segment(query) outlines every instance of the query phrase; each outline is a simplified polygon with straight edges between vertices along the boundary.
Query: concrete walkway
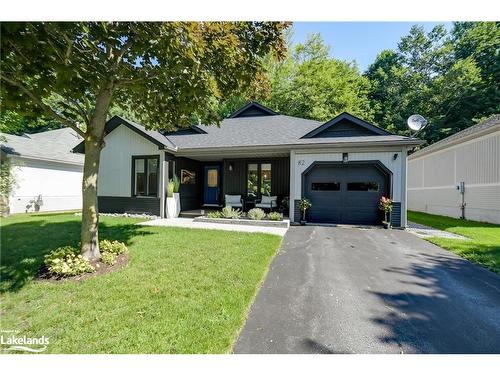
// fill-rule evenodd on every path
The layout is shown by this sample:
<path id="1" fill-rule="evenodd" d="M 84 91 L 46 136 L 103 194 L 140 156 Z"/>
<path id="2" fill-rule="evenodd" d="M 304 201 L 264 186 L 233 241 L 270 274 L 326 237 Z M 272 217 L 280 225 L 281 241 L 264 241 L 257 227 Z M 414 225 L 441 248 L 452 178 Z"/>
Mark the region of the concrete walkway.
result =
<path id="1" fill-rule="evenodd" d="M 425 225 L 412 222 L 408 222 L 408 226 L 406 230 L 411 233 L 416 235 L 422 238 L 437 237 L 455 239 L 467 240 L 468 238 L 460 235 L 445 231 L 436 229 Z"/>
<path id="2" fill-rule="evenodd" d="M 175 218 L 173 219 L 158 219 L 139 223 L 138 225 L 151 226 L 183 227 L 197 229 L 208 229 L 232 231 L 275 234 L 274 235 L 284 236 L 288 229 L 289 228 L 265 227 L 265 226 L 226 224 L 199 222 L 194 222 L 192 218 Z"/>

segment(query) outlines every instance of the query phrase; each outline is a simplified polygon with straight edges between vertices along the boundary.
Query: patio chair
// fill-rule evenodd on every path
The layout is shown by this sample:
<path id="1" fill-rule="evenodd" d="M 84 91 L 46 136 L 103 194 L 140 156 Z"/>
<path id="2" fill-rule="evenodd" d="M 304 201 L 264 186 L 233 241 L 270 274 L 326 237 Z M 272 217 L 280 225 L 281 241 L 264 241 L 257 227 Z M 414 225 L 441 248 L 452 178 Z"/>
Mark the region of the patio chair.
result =
<path id="1" fill-rule="evenodd" d="M 226 194 L 225 197 L 225 204 L 226 206 L 230 206 L 234 208 L 237 208 L 242 209 L 243 207 L 243 200 L 241 195 L 230 195 Z"/>
<path id="2" fill-rule="evenodd" d="M 277 196 L 262 196 L 260 202 L 255 204 L 255 207 L 258 208 L 264 209 L 268 209 L 271 211 L 277 208 Z"/>

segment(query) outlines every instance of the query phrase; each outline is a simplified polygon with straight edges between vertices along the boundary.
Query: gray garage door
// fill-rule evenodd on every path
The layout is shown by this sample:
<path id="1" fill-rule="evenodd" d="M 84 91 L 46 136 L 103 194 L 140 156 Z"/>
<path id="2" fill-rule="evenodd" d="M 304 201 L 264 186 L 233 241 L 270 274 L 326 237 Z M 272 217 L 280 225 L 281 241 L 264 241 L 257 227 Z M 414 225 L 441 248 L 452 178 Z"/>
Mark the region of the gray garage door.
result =
<path id="1" fill-rule="evenodd" d="M 317 164 L 308 171 L 304 179 L 304 195 L 311 200 L 312 206 L 308 211 L 307 221 L 325 223 L 370 224 L 381 223 L 382 215 L 378 208 L 378 202 L 381 196 L 388 196 L 388 187 L 389 177 L 382 169 L 372 164 Z"/>

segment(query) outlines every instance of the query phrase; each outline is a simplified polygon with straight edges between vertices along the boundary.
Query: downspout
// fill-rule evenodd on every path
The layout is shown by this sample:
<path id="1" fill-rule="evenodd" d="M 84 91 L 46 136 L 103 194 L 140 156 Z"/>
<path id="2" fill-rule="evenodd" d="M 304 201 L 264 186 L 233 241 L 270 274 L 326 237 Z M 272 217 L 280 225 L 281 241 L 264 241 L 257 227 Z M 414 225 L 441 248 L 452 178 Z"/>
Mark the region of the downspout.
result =
<path id="1" fill-rule="evenodd" d="M 165 153 L 163 150 L 160 154 L 160 190 L 159 188 L 160 194 L 160 217 L 162 218 L 166 217 L 166 209 L 165 211 L 166 203 L 166 189 L 168 178 L 168 163 L 165 159 Z"/>

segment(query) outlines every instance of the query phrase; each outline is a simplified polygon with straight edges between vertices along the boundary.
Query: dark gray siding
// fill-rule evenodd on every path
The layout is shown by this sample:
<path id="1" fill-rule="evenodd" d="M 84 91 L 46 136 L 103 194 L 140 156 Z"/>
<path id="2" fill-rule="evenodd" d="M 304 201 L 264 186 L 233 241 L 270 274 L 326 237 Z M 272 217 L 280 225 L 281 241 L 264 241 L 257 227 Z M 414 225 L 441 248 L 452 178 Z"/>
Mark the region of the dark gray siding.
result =
<path id="1" fill-rule="evenodd" d="M 290 178 L 290 158 L 274 158 L 272 159 L 225 159 L 223 162 L 223 194 L 237 194 L 246 195 L 247 191 L 247 180 L 246 176 L 247 172 L 247 164 L 252 162 L 259 163 L 271 163 L 271 169 L 272 173 L 271 182 L 271 193 L 280 197 L 289 196 Z M 233 170 L 229 171 L 229 164 L 233 164 Z"/>
<path id="2" fill-rule="evenodd" d="M 294 200 L 294 214 L 293 221 L 296 222 L 300 222 L 301 218 L 301 214 L 302 214 L 299 207 L 300 200 Z"/>
<path id="3" fill-rule="evenodd" d="M 181 169 L 185 169 L 191 171 L 195 171 L 196 175 L 196 184 L 182 184 L 181 182 L 179 193 L 180 193 L 181 211 L 197 209 L 201 206 L 203 183 L 203 172 L 201 163 L 192 159 L 184 158 L 176 158 L 176 172 L 178 177 L 181 178 Z"/>
<path id="4" fill-rule="evenodd" d="M 392 226 L 397 228 L 401 227 L 401 202 L 393 202 L 393 209 L 391 213 L 391 219 L 390 217 L 391 224 Z"/>
<path id="5" fill-rule="evenodd" d="M 333 125 L 318 134 L 313 137 L 318 138 L 344 137 L 358 136 L 377 136 L 377 134 L 367 129 L 355 124 L 347 120 L 343 120 Z"/>
<path id="6" fill-rule="evenodd" d="M 98 208 L 100 213 L 136 213 L 143 214 L 160 215 L 160 198 L 144 197 L 139 198 L 137 197 L 124 197 L 102 196 L 98 196 Z"/>

